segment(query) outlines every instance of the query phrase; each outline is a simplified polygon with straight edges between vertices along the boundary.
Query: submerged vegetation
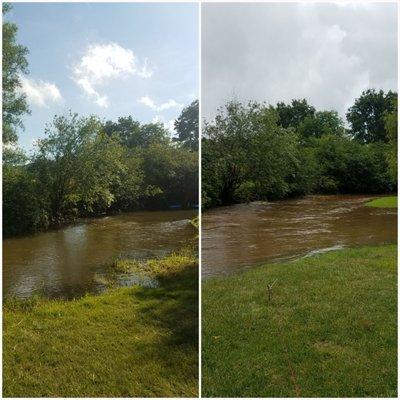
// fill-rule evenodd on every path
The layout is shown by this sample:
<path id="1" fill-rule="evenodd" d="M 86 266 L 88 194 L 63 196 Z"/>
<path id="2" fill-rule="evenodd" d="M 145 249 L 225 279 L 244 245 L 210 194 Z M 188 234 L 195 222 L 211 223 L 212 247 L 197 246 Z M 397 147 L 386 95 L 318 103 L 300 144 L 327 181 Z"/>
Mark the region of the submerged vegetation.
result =
<path id="1" fill-rule="evenodd" d="M 366 206 L 380 208 L 397 208 L 398 203 L 397 196 L 391 196 L 387 197 L 384 197 L 372 200 L 372 201 L 366 203 Z"/>
<path id="2" fill-rule="evenodd" d="M 396 244 L 386 246 L 353 248 L 312 256 L 292 262 L 270 264 L 227 277 L 207 279 L 202 286 L 202 345 L 202 378 L 203 396 L 208 397 L 397 397 L 397 289 Z M 269 298 L 268 286 L 272 287 Z"/>
<path id="3" fill-rule="evenodd" d="M 305 100 L 293 100 L 291 104 L 279 103 L 273 106 L 252 102 L 246 106 L 238 102 L 229 102 L 219 112 L 214 120 L 205 124 L 202 143 L 202 187 L 203 205 L 207 207 L 258 200 L 273 200 L 313 193 L 329 194 L 346 193 L 385 193 L 397 191 L 397 93 L 366 90 L 347 112 L 348 130 L 336 111 L 318 111 Z"/>
<path id="4" fill-rule="evenodd" d="M 187 247 L 177 252 L 174 252 L 166 257 L 158 259 L 138 260 L 120 258 L 115 260 L 110 266 L 111 270 L 116 272 L 125 274 L 138 273 L 149 277 L 160 278 L 167 276 L 171 277 L 173 274 L 180 273 L 182 269 L 191 266 L 195 266 L 197 263 L 197 259 L 194 255 L 194 251 L 191 247 Z"/>
<path id="5" fill-rule="evenodd" d="M 161 282 L 156 288 L 135 287 L 114 289 L 100 295 L 91 295 L 72 301 L 62 301 L 33 298 L 25 300 L 10 300 L 5 303 L 3 315 L 4 328 L 3 335 L 3 395 L 7 397 L 196 397 L 198 390 L 198 270 L 196 256 L 188 249 L 161 259 L 148 261 L 140 264 L 132 262 L 126 263 L 118 262 L 114 267 L 129 271 L 141 264 Z"/>

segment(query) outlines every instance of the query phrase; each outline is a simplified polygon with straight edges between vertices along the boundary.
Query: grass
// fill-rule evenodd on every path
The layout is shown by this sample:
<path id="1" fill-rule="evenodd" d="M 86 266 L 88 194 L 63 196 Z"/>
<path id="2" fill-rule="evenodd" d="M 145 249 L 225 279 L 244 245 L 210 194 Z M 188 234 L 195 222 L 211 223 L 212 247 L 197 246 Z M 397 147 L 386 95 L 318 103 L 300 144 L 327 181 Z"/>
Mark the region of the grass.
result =
<path id="1" fill-rule="evenodd" d="M 110 267 L 114 272 L 125 274 L 136 273 L 154 278 L 167 277 L 178 273 L 184 268 L 197 265 L 197 260 L 193 255 L 192 250 L 188 247 L 178 252 L 174 252 L 167 257 L 160 259 L 139 260 L 127 259 L 118 259 L 113 262 Z"/>
<path id="2" fill-rule="evenodd" d="M 397 397 L 397 288 L 396 245 L 386 246 L 354 248 L 301 259 L 293 262 L 265 265 L 228 277 L 214 278 L 202 282 L 202 385 L 204 397 Z M 267 286 L 276 280 L 271 300 L 268 300 Z"/>
<path id="3" fill-rule="evenodd" d="M 190 222 L 194 228 L 198 229 L 199 227 L 199 216 L 197 216 L 190 221 Z"/>
<path id="4" fill-rule="evenodd" d="M 366 206 L 380 208 L 397 208 L 397 196 L 390 196 L 386 197 L 383 197 L 375 199 L 366 203 Z"/>
<path id="5" fill-rule="evenodd" d="M 198 271 L 196 260 L 192 256 L 175 254 L 164 259 L 150 262 L 161 286 L 155 288 L 132 287 L 115 289 L 98 296 L 90 295 L 74 301 L 61 301 L 32 298 L 26 301 L 11 300 L 5 303 L 3 315 L 3 397 L 195 397 L 198 393 Z M 164 271 L 162 266 L 168 266 L 169 272 Z"/>

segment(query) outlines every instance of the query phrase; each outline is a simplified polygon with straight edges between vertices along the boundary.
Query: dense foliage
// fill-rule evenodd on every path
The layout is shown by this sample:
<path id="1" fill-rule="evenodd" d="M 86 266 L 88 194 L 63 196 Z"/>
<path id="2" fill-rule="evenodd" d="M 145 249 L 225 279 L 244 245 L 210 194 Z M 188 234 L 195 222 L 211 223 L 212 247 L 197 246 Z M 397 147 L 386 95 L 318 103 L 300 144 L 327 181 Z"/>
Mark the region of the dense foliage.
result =
<path id="1" fill-rule="evenodd" d="M 179 204 L 182 208 L 194 206 L 198 201 L 198 154 L 186 148 L 184 144 L 172 140 L 168 131 L 160 124 L 141 124 L 130 117 L 119 119 L 116 123 L 109 121 L 102 123 L 97 117 L 81 117 L 72 113 L 65 116 L 55 116 L 53 122 L 47 127 L 45 138 L 38 141 L 34 154 L 29 160 L 23 158 L 3 165 L 3 200 L 4 218 L 3 225 L 5 235 L 34 231 L 67 222 L 83 216 L 94 216 L 113 211 L 162 208 Z"/>
<path id="2" fill-rule="evenodd" d="M 347 114 L 350 130 L 346 126 L 336 111 L 318 111 L 304 100 L 293 100 L 291 104 L 279 103 L 275 107 L 254 102 L 244 105 L 236 101 L 229 102 L 220 110 L 213 121 L 205 123 L 202 142 L 202 194 L 204 207 L 256 200 L 271 200 L 311 193 L 381 193 L 394 191 L 397 186 L 397 93 L 367 90 L 355 102 Z"/>
<path id="3" fill-rule="evenodd" d="M 182 143 L 187 148 L 197 151 L 198 149 L 198 141 L 199 127 L 198 120 L 199 108 L 199 104 L 198 100 L 194 100 L 189 106 L 184 109 L 179 117 L 175 122 L 174 126 L 176 131 L 178 132 L 178 136 L 176 140 Z"/>

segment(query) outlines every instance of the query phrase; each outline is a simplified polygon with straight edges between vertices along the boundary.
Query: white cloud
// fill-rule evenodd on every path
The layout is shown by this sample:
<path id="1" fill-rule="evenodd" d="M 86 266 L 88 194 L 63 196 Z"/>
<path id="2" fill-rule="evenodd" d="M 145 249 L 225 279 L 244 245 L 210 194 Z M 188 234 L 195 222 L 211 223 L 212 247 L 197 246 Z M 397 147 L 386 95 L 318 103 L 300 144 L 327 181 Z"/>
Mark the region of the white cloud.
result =
<path id="1" fill-rule="evenodd" d="M 183 104 L 181 104 L 172 99 L 170 99 L 166 102 L 162 103 L 158 105 L 149 97 L 148 96 L 144 96 L 139 99 L 140 103 L 156 111 L 162 111 L 167 110 L 173 108 L 183 108 Z"/>
<path id="2" fill-rule="evenodd" d="M 162 116 L 157 115 L 153 118 L 152 122 L 155 123 L 161 123 L 164 127 L 165 129 L 169 131 L 171 135 L 172 135 L 176 134 L 174 125 L 175 121 L 174 119 L 166 121 Z"/>
<path id="3" fill-rule="evenodd" d="M 101 107 L 108 107 L 108 96 L 98 93 L 98 87 L 107 84 L 110 80 L 123 78 L 136 75 L 142 78 L 150 78 L 153 72 L 149 69 L 147 58 L 141 67 L 138 63 L 136 57 L 131 49 L 126 49 L 115 43 L 108 44 L 95 44 L 89 45 L 79 62 L 74 66 L 72 79 L 77 83 L 88 97 Z"/>
<path id="4" fill-rule="evenodd" d="M 146 106 L 152 108 L 150 109 L 155 109 L 157 108 L 153 100 L 151 99 L 147 96 L 144 96 L 139 99 L 139 102 Z"/>
<path id="5" fill-rule="evenodd" d="M 59 103 L 62 99 L 61 93 L 55 84 L 47 82 L 40 80 L 35 80 L 24 76 L 20 76 L 21 88 L 20 90 L 25 94 L 29 103 L 36 105 L 40 107 L 47 107 L 51 103 Z"/>
<path id="6" fill-rule="evenodd" d="M 109 104 L 107 96 L 97 96 L 97 100 L 96 98 L 95 103 L 99 106 L 103 108 L 107 108 Z"/>

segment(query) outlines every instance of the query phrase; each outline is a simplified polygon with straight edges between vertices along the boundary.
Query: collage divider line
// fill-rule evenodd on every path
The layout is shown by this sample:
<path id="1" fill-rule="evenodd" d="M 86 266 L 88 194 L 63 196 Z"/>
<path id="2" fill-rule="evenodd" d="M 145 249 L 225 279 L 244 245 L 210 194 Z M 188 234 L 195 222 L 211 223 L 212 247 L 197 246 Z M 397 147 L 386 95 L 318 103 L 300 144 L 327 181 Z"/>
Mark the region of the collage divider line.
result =
<path id="1" fill-rule="evenodd" d="M 201 279 L 202 273 L 202 250 L 201 246 L 202 240 L 202 214 L 201 177 L 202 168 L 201 157 L 202 119 L 202 103 L 201 99 L 202 91 L 202 67 L 201 69 L 202 56 L 201 46 L 202 40 L 201 36 L 202 28 L 202 14 L 201 16 L 202 8 L 202 1 L 198 0 L 198 93 L 199 111 L 198 136 L 199 134 L 198 143 L 198 188 L 199 186 L 198 195 L 198 222 L 198 260 L 199 265 L 198 272 L 198 286 L 199 290 L 198 295 L 198 316 L 199 320 L 198 324 L 199 328 L 198 343 L 198 397 L 202 399 L 202 334 L 202 318 L 201 307 L 202 283 Z"/>

